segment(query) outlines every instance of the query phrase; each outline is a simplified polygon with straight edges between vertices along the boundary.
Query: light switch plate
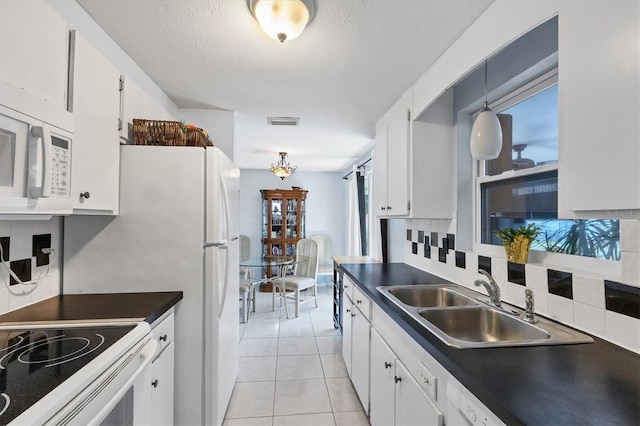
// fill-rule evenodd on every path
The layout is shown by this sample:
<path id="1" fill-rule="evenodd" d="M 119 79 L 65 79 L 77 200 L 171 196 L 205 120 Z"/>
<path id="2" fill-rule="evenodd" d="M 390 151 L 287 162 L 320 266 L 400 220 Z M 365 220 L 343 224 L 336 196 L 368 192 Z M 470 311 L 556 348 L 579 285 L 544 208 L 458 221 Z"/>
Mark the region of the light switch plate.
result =
<path id="1" fill-rule="evenodd" d="M 437 385 L 437 381 L 436 376 L 432 373 L 420 362 L 420 369 L 419 374 L 418 381 L 420 385 L 427 394 L 431 396 L 434 401 L 437 401 L 437 391 L 436 393 Z"/>

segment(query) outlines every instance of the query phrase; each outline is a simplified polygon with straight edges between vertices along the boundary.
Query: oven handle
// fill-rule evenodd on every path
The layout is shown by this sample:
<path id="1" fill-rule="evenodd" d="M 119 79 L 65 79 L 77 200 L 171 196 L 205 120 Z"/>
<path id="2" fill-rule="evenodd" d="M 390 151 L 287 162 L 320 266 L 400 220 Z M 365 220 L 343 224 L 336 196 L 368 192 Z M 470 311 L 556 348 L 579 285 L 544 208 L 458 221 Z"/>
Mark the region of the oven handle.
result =
<path id="1" fill-rule="evenodd" d="M 139 354 L 141 360 L 141 364 L 134 372 L 129 379 L 118 391 L 105 405 L 88 424 L 91 425 L 100 424 L 118 403 L 147 367 L 151 364 L 158 345 L 157 341 L 154 339 L 150 339 Z"/>

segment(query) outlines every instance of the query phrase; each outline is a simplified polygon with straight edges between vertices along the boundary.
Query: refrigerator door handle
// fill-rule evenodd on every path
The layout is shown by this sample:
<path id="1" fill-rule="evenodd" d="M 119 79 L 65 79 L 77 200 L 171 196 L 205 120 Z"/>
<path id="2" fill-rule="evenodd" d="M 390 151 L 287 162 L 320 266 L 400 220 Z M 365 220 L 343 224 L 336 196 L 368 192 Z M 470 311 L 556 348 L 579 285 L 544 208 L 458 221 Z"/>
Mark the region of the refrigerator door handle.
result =
<path id="1" fill-rule="evenodd" d="M 217 243 L 210 242 L 206 242 L 203 244 L 203 248 L 216 247 L 223 247 L 228 245 L 228 242 L 225 240 L 220 241 L 222 242 L 215 242 Z"/>
<path id="2" fill-rule="evenodd" d="M 225 214 L 225 223 L 227 234 L 227 238 L 231 238 L 231 225 L 229 217 L 230 213 L 229 199 L 226 182 L 224 178 L 224 174 L 222 170 L 220 170 L 220 182 L 222 191 Z M 229 277 L 230 261 L 230 257 L 229 253 L 226 253 L 225 260 L 225 266 L 223 290 L 220 301 L 219 313 L 219 317 L 221 319 L 227 295 Z M 226 243 L 224 246 L 220 246 L 221 249 L 228 249 L 229 247 Z"/>

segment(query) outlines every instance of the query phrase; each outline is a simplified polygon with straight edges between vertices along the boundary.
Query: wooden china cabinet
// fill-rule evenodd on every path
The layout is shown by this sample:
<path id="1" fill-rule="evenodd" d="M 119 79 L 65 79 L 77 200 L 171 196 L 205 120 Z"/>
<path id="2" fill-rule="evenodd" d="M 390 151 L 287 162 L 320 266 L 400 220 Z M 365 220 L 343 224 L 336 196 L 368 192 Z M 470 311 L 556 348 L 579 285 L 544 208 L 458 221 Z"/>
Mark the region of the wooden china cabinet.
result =
<path id="1" fill-rule="evenodd" d="M 291 191 L 279 189 L 269 190 L 264 189 L 260 191 L 262 195 L 262 256 L 295 256 L 295 247 L 298 240 L 305 237 L 305 202 L 308 191 L 302 189 L 298 187 L 292 187 Z M 267 270 L 266 275 L 268 279 L 277 274 L 277 270 Z M 271 284 L 263 285 L 262 291 L 271 291 Z"/>

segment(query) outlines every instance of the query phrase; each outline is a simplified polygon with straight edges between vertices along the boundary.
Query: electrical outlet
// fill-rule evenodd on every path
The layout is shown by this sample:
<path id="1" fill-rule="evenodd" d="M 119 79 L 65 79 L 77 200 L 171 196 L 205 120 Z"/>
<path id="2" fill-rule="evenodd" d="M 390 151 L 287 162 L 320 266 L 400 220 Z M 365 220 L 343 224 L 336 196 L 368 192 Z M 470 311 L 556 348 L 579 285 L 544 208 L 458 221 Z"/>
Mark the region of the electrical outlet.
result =
<path id="1" fill-rule="evenodd" d="M 2 253 L 3 255 L 1 260 L 0 258 L 0 261 L 9 261 L 10 257 L 9 258 L 10 241 L 10 237 L 0 237 L 0 242 L 2 249 Z"/>
<path id="2" fill-rule="evenodd" d="M 436 377 L 420 362 L 420 369 L 418 381 L 420 385 L 427 394 L 429 394 L 434 401 L 437 401 L 436 387 L 437 381 Z"/>
<path id="3" fill-rule="evenodd" d="M 51 248 L 51 234 L 42 234 L 38 235 L 33 235 L 32 240 L 32 256 L 36 257 L 36 266 L 41 266 L 49 264 L 49 255 L 42 252 L 42 248 L 43 249 Z"/>

